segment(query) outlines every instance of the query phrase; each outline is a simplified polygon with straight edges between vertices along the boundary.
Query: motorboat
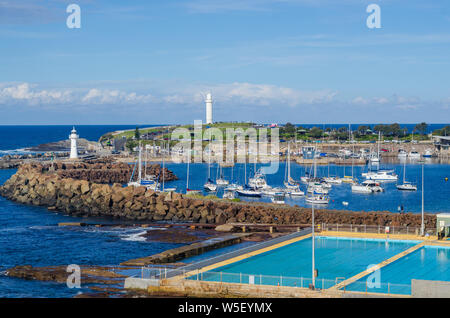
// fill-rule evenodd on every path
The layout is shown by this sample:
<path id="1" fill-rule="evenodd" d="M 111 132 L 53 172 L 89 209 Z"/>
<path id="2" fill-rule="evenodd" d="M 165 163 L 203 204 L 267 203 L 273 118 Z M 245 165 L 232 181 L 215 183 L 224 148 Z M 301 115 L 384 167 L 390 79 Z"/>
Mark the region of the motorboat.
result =
<path id="1" fill-rule="evenodd" d="M 305 192 L 301 191 L 299 188 L 295 190 L 288 190 L 284 192 L 290 196 L 304 196 L 305 194 Z"/>
<path id="2" fill-rule="evenodd" d="M 284 204 L 285 202 L 285 193 L 283 192 L 278 192 L 274 194 L 271 199 L 272 203 L 279 204 Z"/>
<path id="3" fill-rule="evenodd" d="M 349 176 L 344 176 L 344 177 L 340 179 L 342 183 L 354 183 L 354 181 L 353 177 Z"/>
<path id="4" fill-rule="evenodd" d="M 327 204 L 329 203 L 329 199 L 328 195 L 314 193 L 305 197 L 305 201 L 312 204 Z"/>
<path id="5" fill-rule="evenodd" d="M 243 190 L 243 186 L 239 185 L 235 183 L 231 183 L 233 184 L 229 184 L 225 189 L 224 187 L 224 191 L 230 191 Z"/>
<path id="6" fill-rule="evenodd" d="M 323 180 L 328 184 L 334 184 L 338 185 L 343 183 L 341 182 L 343 182 L 341 178 L 337 177 L 325 177 Z"/>
<path id="7" fill-rule="evenodd" d="M 380 184 L 372 180 L 366 180 L 360 184 L 354 183 L 351 188 L 353 192 L 363 193 L 367 193 L 382 192 L 384 191 Z"/>
<path id="8" fill-rule="evenodd" d="M 411 183 L 406 181 L 407 182 L 403 182 L 403 184 L 400 184 L 396 186 L 398 190 L 405 191 L 417 191 L 417 186 Z"/>
<path id="9" fill-rule="evenodd" d="M 407 158 L 408 154 L 407 152 L 401 149 L 400 151 L 399 149 L 398 158 Z"/>
<path id="10" fill-rule="evenodd" d="M 239 196 L 252 197 L 261 197 L 262 195 L 261 191 L 259 191 L 252 187 L 248 186 L 247 186 L 243 188 L 245 189 L 240 190 L 236 190 L 236 192 Z"/>
<path id="11" fill-rule="evenodd" d="M 213 183 L 214 182 L 210 179 L 208 179 L 208 182 L 204 184 L 204 189 L 207 191 L 211 192 L 215 192 L 217 189 L 217 185 Z"/>
<path id="12" fill-rule="evenodd" d="M 225 190 L 223 195 L 222 198 L 227 199 L 231 199 L 229 200 L 235 199 L 235 192 L 233 191 L 227 191 Z"/>
<path id="13" fill-rule="evenodd" d="M 384 170 L 380 170 L 375 172 L 371 171 L 367 173 L 363 174 L 363 175 L 367 180 L 384 181 L 396 181 L 398 178 L 398 176 L 394 173 L 391 171 Z"/>
<path id="14" fill-rule="evenodd" d="M 428 149 L 426 149 L 425 153 L 423 155 L 424 158 L 431 158 L 433 154 L 432 150 Z"/>
<path id="15" fill-rule="evenodd" d="M 328 194 L 329 192 L 329 190 L 325 188 L 319 183 L 312 183 L 308 184 L 307 192 L 310 193 L 315 193 L 313 192 L 320 194 Z"/>
<path id="16" fill-rule="evenodd" d="M 412 159 L 420 159 L 421 156 L 420 153 L 414 150 L 412 150 L 409 154 L 409 158 Z"/>
<path id="17" fill-rule="evenodd" d="M 264 175 L 261 171 L 262 170 L 258 170 L 255 174 L 253 178 L 249 178 L 248 185 L 253 188 L 257 189 L 264 188 L 268 186 Z"/>

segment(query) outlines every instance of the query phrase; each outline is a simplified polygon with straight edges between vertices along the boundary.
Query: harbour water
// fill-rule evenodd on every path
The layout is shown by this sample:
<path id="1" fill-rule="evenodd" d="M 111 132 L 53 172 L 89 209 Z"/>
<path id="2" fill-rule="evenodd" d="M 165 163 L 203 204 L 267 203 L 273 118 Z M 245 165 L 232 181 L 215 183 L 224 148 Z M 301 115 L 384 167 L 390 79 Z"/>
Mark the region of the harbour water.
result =
<path id="1" fill-rule="evenodd" d="M 334 185 L 329 193 L 330 203 L 322 206 L 323 208 L 341 210 L 368 211 L 383 211 L 398 212 L 398 207 L 403 205 L 404 211 L 417 213 L 421 212 L 421 202 L 422 165 L 410 161 L 406 166 L 406 179 L 418 185 L 418 191 L 413 192 L 397 190 L 395 182 L 386 182 L 381 184 L 385 191 L 380 193 L 364 194 L 352 193 L 350 184 Z M 444 164 L 437 164 L 430 160 L 424 164 L 425 204 L 425 211 L 431 213 L 450 212 L 450 181 L 445 181 L 445 177 L 450 177 L 450 165 Z M 203 190 L 203 186 L 207 179 L 208 173 L 208 164 L 190 164 L 189 189 L 202 190 L 204 195 L 211 194 Z M 186 165 L 169 163 L 165 165 L 178 176 L 179 180 L 167 183 L 168 187 L 177 187 L 177 191 L 185 192 L 186 184 Z M 322 177 L 332 175 L 343 177 L 352 175 L 352 166 L 317 166 L 317 176 Z M 244 185 L 244 164 L 237 164 L 232 168 L 223 168 L 224 178 L 231 180 L 232 173 L 234 181 Z M 267 182 L 271 187 L 283 186 L 286 162 L 280 162 L 278 171 L 274 174 L 266 175 Z M 307 172 L 311 173 L 311 167 L 291 163 L 291 175 L 296 181 Z M 403 174 L 403 164 L 397 163 L 381 163 L 381 167 L 394 170 L 399 177 L 399 182 L 402 182 Z M 286 197 L 285 204 L 309 207 L 304 197 Z M 354 166 L 353 171 L 353 176 L 363 182 L 361 174 L 367 170 L 367 166 Z M 255 198 L 241 197 L 242 200 L 253 201 L 271 202 L 270 197 Z M 247 178 L 253 176 L 255 169 L 254 164 L 248 164 L 246 168 Z M 212 180 L 217 174 L 217 165 L 211 165 Z M 306 185 L 300 184 L 301 189 L 306 192 Z M 224 190 L 219 190 L 217 194 L 220 198 Z M 261 164 L 257 164 L 256 171 L 260 168 Z M 349 202 L 344 207 L 343 202 Z"/>
<path id="2" fill-rule="evenodd" d="M 0 297 L 71 297 L 84 290 L 69 289 L 63 284 L 18 279 L 6 277 L 3 273 L 7 268 L 18 265 L 42 266 L 76 264 L 97 265 L 116 265 L 125 260 L 146 256 L 179 246 L 179 244 L 143 241 L 139 234 L 145 230 L 141 228 L 130 229 L 109 227 L 97 228 L 79 228 L 57 227 L 58 222 L 80 222 L 115 223 L 113 220 L 71 217 L 49 211 L 45 208 L 21 205 L 0 197 Z M 406 175 L 408 180 L 418 184 L 418 192 L 400 192 L 395 187 L 395 183 L 382 184 L 386 192 L 368 195 L 352 194 L 349 185 L 334 186 L 330 194 L 330 203 L 325 207 L 331 209 L 343 209 L 359 211 L 380 211 L 385 210 L 396 212 L 399 205 L 403 205 L 407 212 L 421 212 L 421 165 L 408 162 Z M 0 126 L 0 155 L 19 152 L 25 148 L 39 144 L 67 139 L 71 126 Z M 433 213 L 450 211 L 450 182 L 445 181 L 444 177 L 450 177 L 450 166 L 429 161 L 425 165 L 425 211 Z M 110 131 L 136 128 L 131 126 L 77 126 L 80 136 L 90 140 L 98 140 L 102 134 Z M 191 164 L 190 170 L 189 188 L 202 190 L 208 174 L 207 164 Z M 179 180 L 166 184 L 171 187 L 175 186 L 183 193 L 186 187 L 186 165 L 170 163 L 165 165 L 178 176 Z M 285 170 L 285 163 L 281 162 L 277 173 L 267 176 L 267 183 L 272 186 L 281 186 L 284 180 Z M 329 166 L 330 175 L 351 175 L 351 166 Z M 297 180 L 312 168 L 291 164 L 291 176 Z M 244 165 L 237 163 L 233 169 L 233 180 L 244 184 Z M 394 169 L 401 179 L 403 165 L 398 163 L 388 163 L 383 168 Z M 0 184 L 4 183 L 16 170 L 0 170 Z M 286 204 L 308 206 L 302 197 L 295 199 L 287 199 Z M 367 167 L 355 166 L 353 170 L 354 176 L 361 178 L 361 174 Z M 328 166 L 318 166 L 318 176 L 328 176 Z M 247 177 L 252 176 L 256 167 L 251 164 L 247 164 Z M 231 179 L 231 168 L 224 168 L 224 178 Z M 210 170 L 213 180 L 217 175 L 217 168 L 213 165 Z M 349 202 L 348 206 L 342 205 L 343 200 Z M 270 202 L 269 198 L 259 200 Z"/>

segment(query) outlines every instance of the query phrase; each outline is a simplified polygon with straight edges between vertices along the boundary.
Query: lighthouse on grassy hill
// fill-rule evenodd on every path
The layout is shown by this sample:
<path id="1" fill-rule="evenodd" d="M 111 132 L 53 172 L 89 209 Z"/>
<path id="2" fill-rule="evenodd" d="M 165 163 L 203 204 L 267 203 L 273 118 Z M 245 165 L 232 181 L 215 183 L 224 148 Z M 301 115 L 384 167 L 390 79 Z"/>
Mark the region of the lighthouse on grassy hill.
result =
<path id="1" fill-rule="evenodd" d="M 71 143 L 70 159 L 77 159 L 78 157 L 77 143 L 77 139 L 79 138 L 75 129 L 75 127 L 73 127 L 73 130 L 72 130 L 70 135 L 69 136 Z"/>
<path id="2" fill-rule="evenodd" d="M 211 124 L 213 123 L 212 114 L 212 97 L 211 93 L 208 93 L 206 96 L 206 101 L 205 99 L 206 107 L 206 124 Z"/>

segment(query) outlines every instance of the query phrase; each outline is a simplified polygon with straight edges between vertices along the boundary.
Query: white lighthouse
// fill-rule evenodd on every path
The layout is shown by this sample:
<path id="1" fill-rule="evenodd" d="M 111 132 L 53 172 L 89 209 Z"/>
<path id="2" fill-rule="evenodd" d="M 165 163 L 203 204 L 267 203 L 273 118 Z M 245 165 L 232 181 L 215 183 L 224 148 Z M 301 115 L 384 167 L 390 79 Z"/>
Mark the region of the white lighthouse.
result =
<path id="1" fill-rule="evenodd" d="M 71 139 L 71 144 L 70 159 L 76 159 L 78 158 L 77 141 L 77 140 L 79 137 L 74 127 L 73 126 L 73 130 L 72 130 L 70 135 L 69 136 L 70 141 Z"/>
<path id="2" fill-rule="evenodd" d="M 205 99 L 206 107 L 206 124 L 211 124 L 213 123 L 212 114 L 212 97 L 211 93 L 208 93 L 206 96 L 206 101 Z"/>

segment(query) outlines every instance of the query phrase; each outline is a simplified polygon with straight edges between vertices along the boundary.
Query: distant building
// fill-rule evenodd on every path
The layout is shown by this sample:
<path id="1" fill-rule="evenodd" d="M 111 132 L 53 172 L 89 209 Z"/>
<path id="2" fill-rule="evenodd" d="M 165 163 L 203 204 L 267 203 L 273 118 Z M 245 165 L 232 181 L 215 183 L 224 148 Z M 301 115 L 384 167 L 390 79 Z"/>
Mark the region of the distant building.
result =
<path id="1" fill-rule="evenodd" d="M 433 136 L 434 144 L 436 148 L 437 151 L 442 152 L 450 152 L 450 136 Z"/>
<path id="2" fill-rule="evenodd" d="M 114 151 L 121 152 L 126 150 L 126 146 L 127 140 L 125 136 L 121 137 L 123 138 L 118 138 L 114 139 Z"/>

